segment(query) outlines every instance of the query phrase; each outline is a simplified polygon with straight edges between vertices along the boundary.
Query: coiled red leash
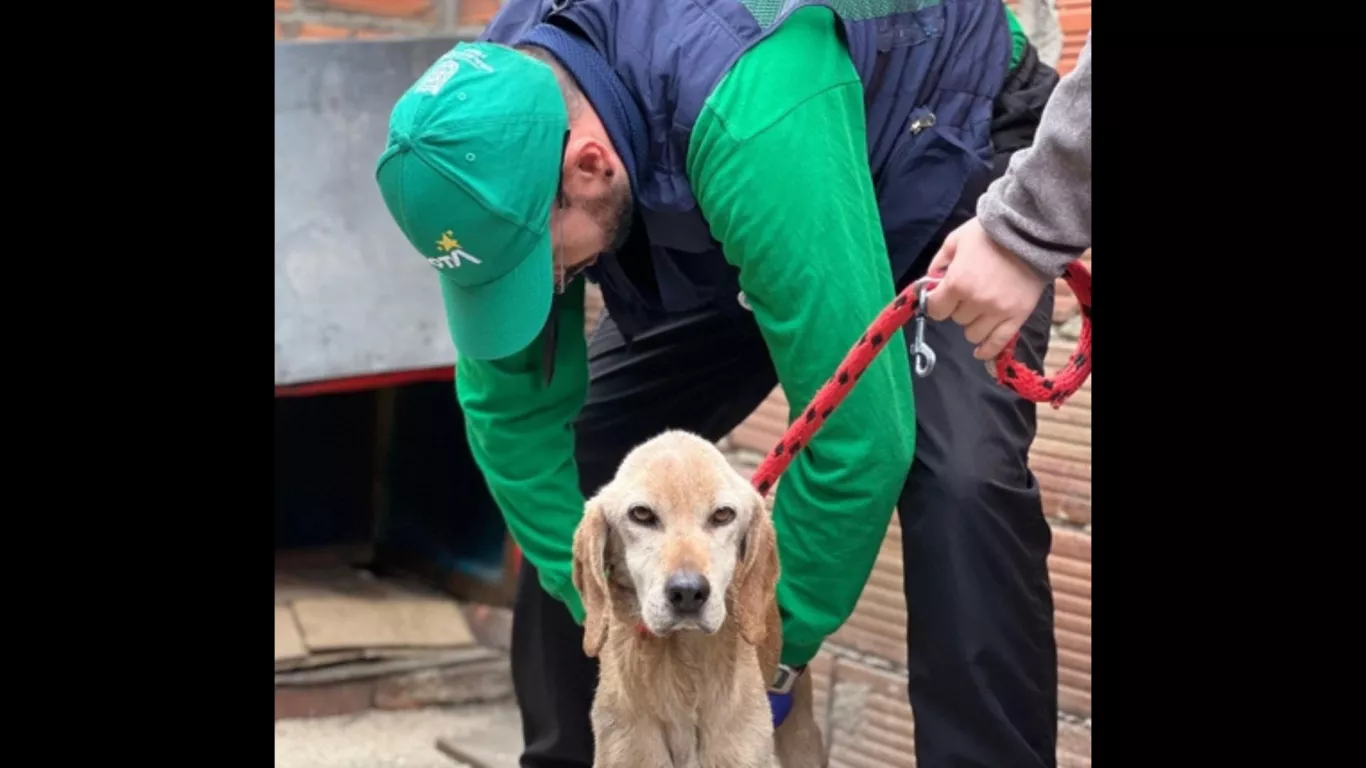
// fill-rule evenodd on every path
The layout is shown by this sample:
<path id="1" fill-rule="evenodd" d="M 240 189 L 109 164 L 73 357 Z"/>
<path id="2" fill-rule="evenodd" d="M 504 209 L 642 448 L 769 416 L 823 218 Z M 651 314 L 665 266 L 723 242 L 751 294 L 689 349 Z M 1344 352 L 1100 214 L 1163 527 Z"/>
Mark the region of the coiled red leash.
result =
<path id="1" fill-rule="evenodd" d="M 833 376 L 820 388 L 803 413 L 788 428 L 776 446 L 759 465 L 752 478 L 752 483 L 761 494 L 767 494 L 777 479 L 852 388 L 854 384 L 896 331 L 914 318 L 917 322 L 911 349 L 916 374 L 924 378 L 934 367 L 934 353 L 924 342 L 923 331 L 926 317 L 921 308 L 929 291 L 939 283 L 941 275 L 926 276 L 907 287 L 878 315 L 865 334 L 849 352 Z M 1062 369 L 1052 377 L 1033 371 L 1014 358 L 1018 332 L 1006 345 L 996 359 L 995 370 L 997 381 L 1026 399 L 1037 403 L 1048 402 L 1056 409 L 1081 387 L 1091 372 L 1091 274 L 1080 260 L 1073 260 L 1062 276 L 1076 296 L 1080 306 L 1082 325 L 1077 347 Z"/>

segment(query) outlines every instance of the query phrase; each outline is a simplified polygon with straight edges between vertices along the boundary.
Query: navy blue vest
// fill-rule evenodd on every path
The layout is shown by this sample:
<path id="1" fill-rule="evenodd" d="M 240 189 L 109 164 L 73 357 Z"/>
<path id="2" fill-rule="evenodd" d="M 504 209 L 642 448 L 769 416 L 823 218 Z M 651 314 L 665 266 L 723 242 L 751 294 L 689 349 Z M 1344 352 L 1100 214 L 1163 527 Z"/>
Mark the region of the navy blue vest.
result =
<path id="1" fill-rule="evenodd" d="M 851 56 L 864 85 L 871 170 L 894 277 L 901 279 L 951 212 L 970 178 L 990 173 L 992 106 L 1008 73 L 1011 42 L 1002 0 L 508 0 L 482 33 L 481 39 L 511 45 L 523 42 L 539 24 L 549 23 L 579 36 L 601 56 L 636 103 L 644 123 L 643 157 L 635 157 L 635 205 L 646 235 L 618 254 L 603 254 L 586 275 L 601 287 L 606 308 L 627 341 L 671 314 L 710 305 L 727 313 L 741 312 L 737 271 L 726 263 L 693 196 L 685 166 L 691 131 L 706 99 L 737 59 L 778 27 L 794 10 L 811 5 L 827 6 L 840 18 Z M 630 273 L 623 268 L 623 260 L 648 260 Z"/>

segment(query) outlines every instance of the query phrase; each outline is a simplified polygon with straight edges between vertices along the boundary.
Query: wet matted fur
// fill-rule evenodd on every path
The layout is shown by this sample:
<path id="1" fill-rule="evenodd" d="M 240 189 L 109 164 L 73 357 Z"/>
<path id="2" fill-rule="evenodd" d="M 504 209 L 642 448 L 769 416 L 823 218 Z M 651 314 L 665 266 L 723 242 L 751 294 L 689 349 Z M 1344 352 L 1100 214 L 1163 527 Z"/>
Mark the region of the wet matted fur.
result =
<path id="1" fill-rule="evenodd" d="M 825 764 L 821 736 L 813 716 L 810 674 L 803 675 L 795 686 L 792 711 L 775 734 L 765 682 L 774 678 L 781 648 L 781 624 L 775 593 L 780 567 L 772 522 L 762 496 L 736 471 L 712 443 L 685 431 L 668 431 L 638 446 L 624 459 L 615 477 L 588 502 L 573 544 L 573 580 L 586 609 L 584 651 L 600 660 L 600 677 L 592 713 L 597 768 L 819 768 Z"/>

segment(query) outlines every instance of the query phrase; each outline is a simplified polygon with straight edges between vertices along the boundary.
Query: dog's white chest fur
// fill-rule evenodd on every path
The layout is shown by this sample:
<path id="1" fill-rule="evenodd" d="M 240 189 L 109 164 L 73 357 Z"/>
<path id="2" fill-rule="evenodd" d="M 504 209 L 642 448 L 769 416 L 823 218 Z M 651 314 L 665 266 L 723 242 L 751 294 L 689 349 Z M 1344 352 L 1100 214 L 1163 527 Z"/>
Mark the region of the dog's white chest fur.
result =
<path id="1" fill-rule="evenodd" d="M 665 725 L 663 737 L 673 762 L 673 768 L 703 768 L 699 759 L 698 741 L 699 729 L 696 724 L 681 722 L 673 722 Z"/>
<path id="2" fill-rule="evenodd" d="M 752 650 L 731 637 L 732 653 L 721 652 L 714 645 L 705 653 L 699 653 L 701 639 L 676 638 L 653 647 L 623 643 L 611 648 L 604 657 L 605 693 L 594 701 L 594 720 L 599 749 L 597 768 L 768 768 L 772 763 L 771 715 Z"/>

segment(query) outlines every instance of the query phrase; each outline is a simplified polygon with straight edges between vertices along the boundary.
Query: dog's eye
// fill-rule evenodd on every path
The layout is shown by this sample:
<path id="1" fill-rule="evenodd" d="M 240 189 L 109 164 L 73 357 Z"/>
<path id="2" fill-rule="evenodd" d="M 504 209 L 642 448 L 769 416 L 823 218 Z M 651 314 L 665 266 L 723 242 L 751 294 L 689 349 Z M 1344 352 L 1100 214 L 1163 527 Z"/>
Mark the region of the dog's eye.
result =
<path id="1" fill-rule="evenodd" d="M 725 525 L 733 521 L 736 515 L 735 510 L 727 505 L 714 510 L 710 518 L 711 525 L 721 526 Z"/>
<path id="2" fill-rule="evenodd" d="M 657 520 L 655 513 L 648 507 L 641 505 L 634 505 L 628 509 L 628 517 L 633 521 L 639 524 L 646 525 L 653 525 Z"/>

